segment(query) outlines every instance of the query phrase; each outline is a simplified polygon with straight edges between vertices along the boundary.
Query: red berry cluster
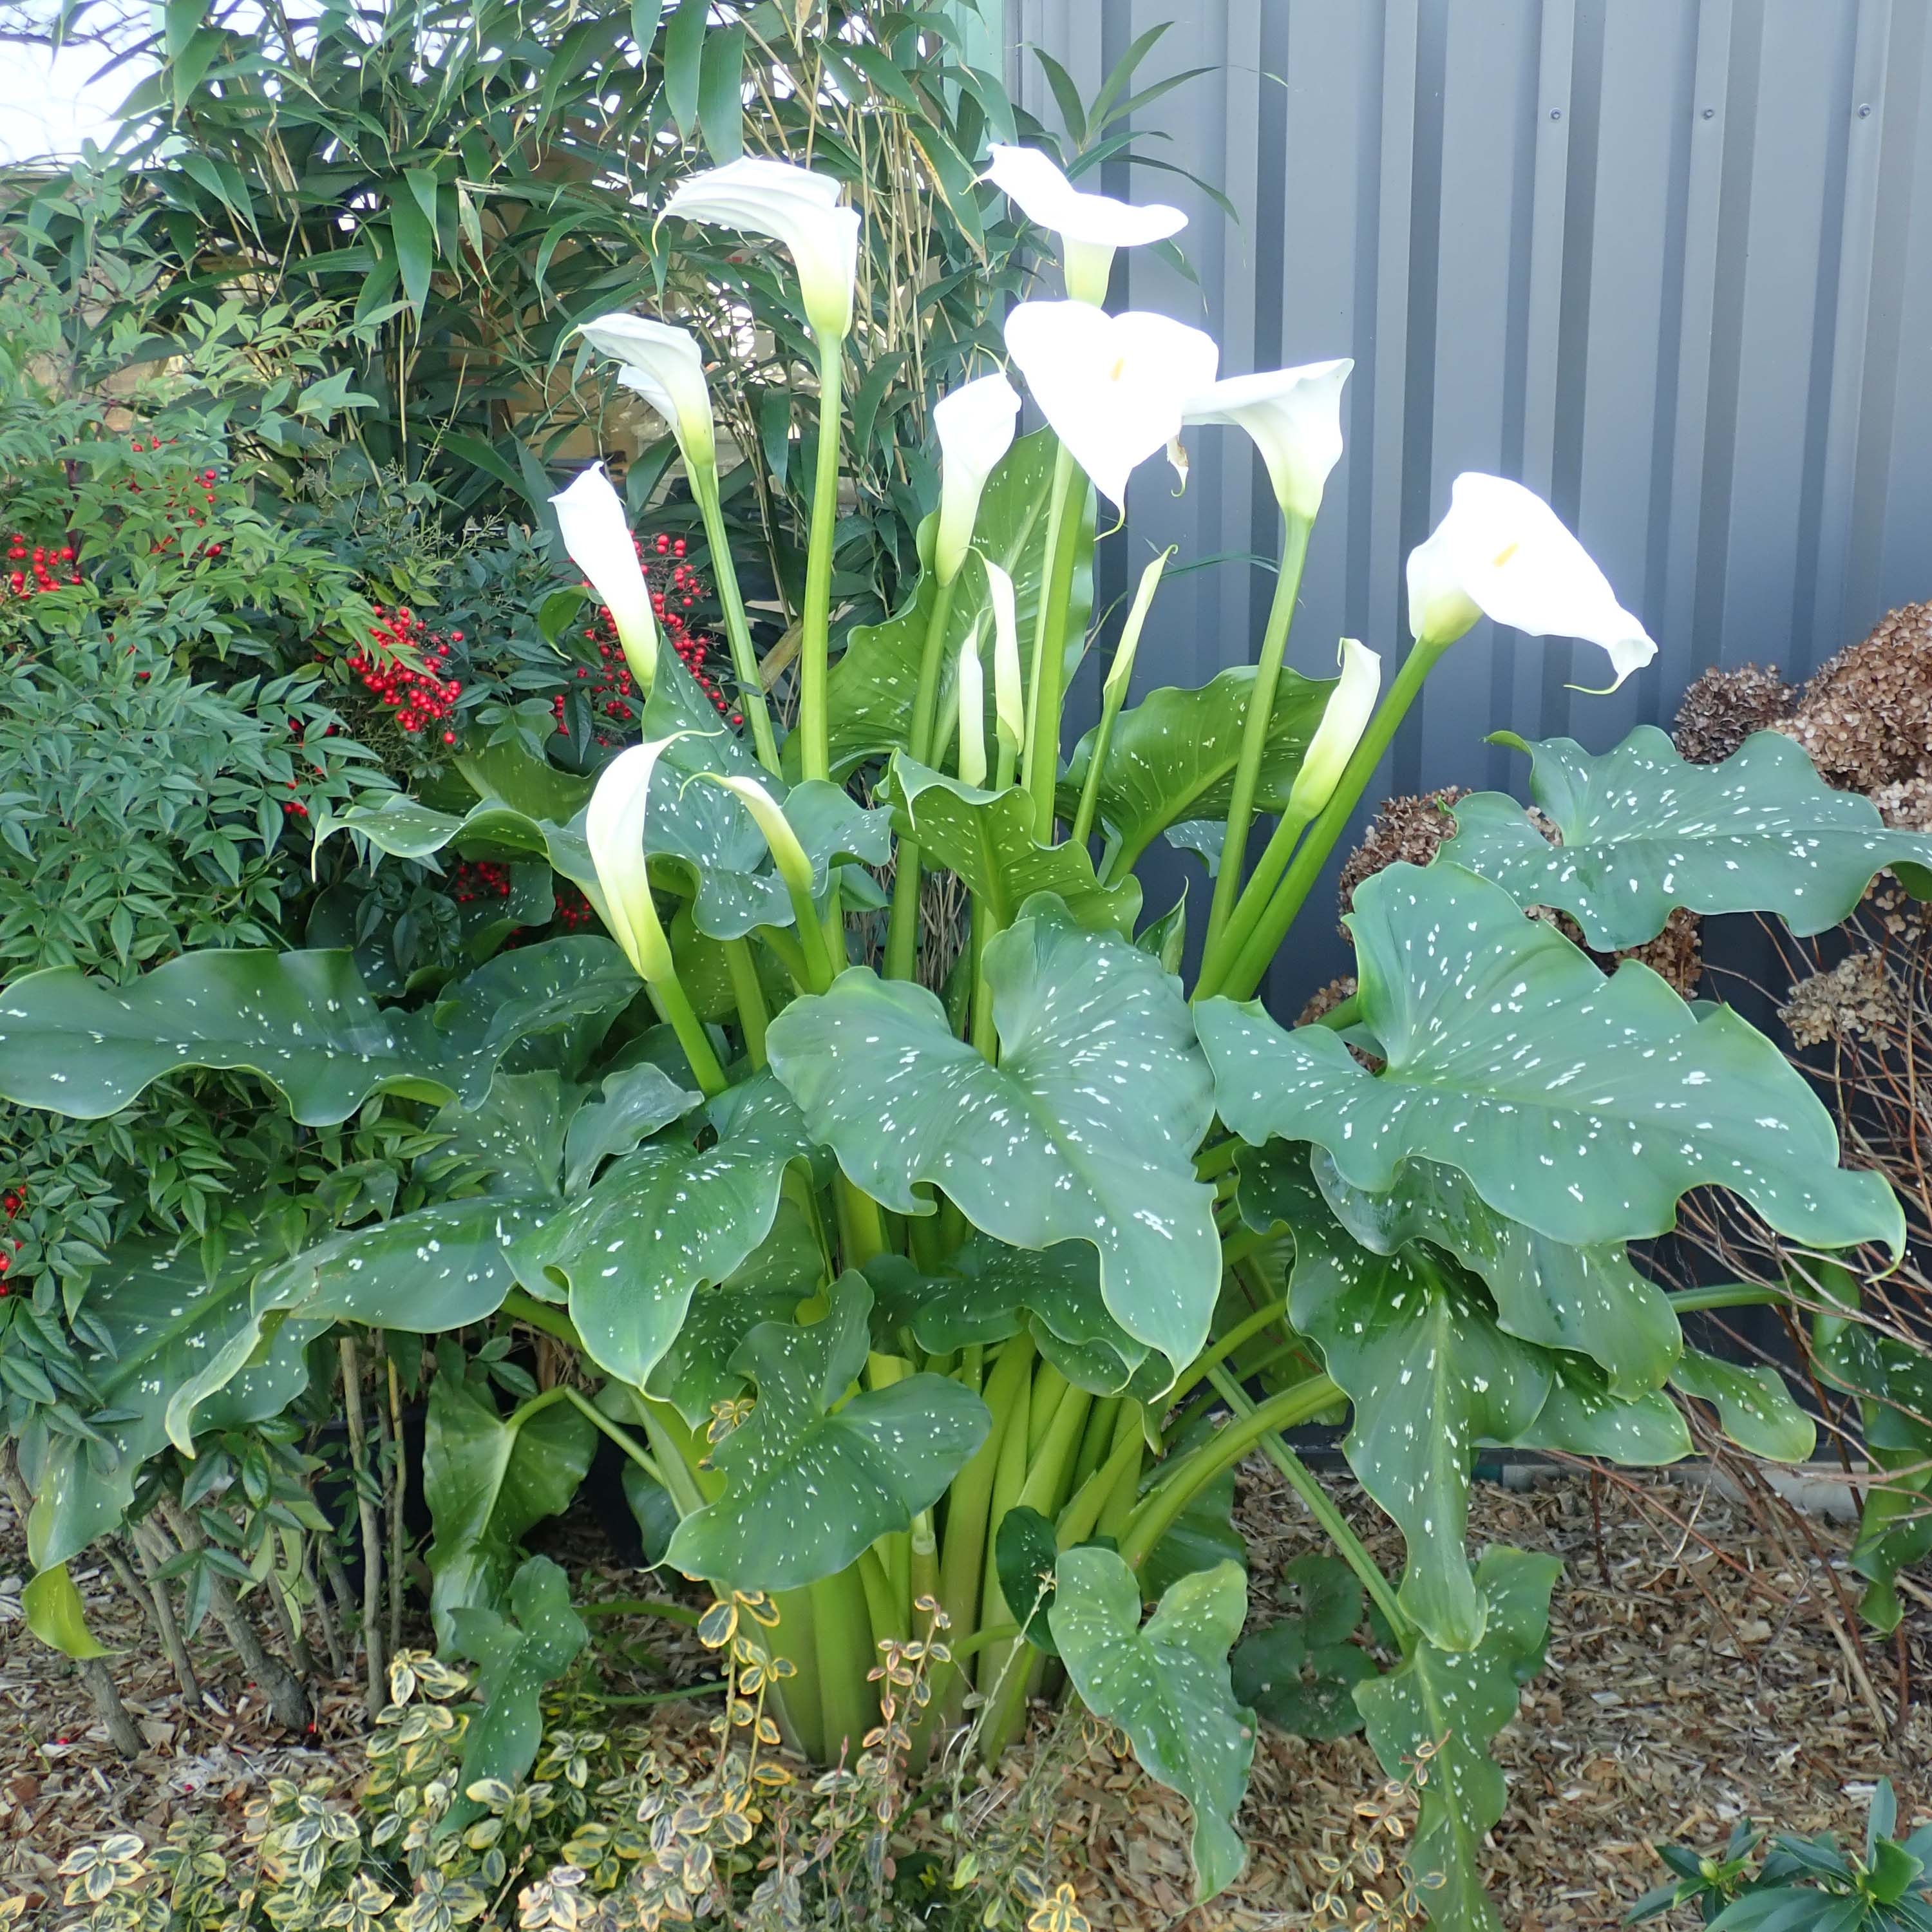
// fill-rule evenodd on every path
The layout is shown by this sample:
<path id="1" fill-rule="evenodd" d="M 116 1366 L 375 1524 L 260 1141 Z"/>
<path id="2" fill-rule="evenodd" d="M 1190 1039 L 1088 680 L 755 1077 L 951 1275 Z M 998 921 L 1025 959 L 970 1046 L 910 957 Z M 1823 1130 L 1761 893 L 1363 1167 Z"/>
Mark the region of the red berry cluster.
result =
<path id="1" fill-rule="evenodd" d="M 0 1207 L 10 1222 L 16 1216 L 25 1204 L 25 1187 L 7 1189 L 0 1196 Z M 0 1297 L 4 1297 L 9 1291 L 9 1286 L 5 1279 L 14 1253 L 17 1253 L 19 1244 L 15 1243 L 10 1252 L 0 1252 Z"/>
<path id="2" fill-rule="evenodd" d="M 506 865 L 482 860 L 460 862 L 452 869 L 447 880 L 449 896 L 458 904 L 509 898 L 512 890 L 510 869 Z"/>
<path id="3" fill-rule="evenodd" d="M 184 514 L 189 522 L 199 524 L 206 521 L 206 508 L 196 506 L 189 499 L 197 493 L 207 508 L 214 505 L 218 472 L 208 466 L 183 478 L 170 480 L 162 500 L 164 511 Z M 157 436 L 145 442 L 138 436 L 130 441 L 130 449 L 136 454 L 157 452 L 164 447 L 163 440 Z M 151 547 L 156 553 L 174 549 L 177 538 L 167 533 Z M 222 545 L 212 543 L 205 545 L 201 554 L 208 559 L 218 558 L 222 554 Z M 129 479 L 123 486 L 131 494 L 141 494 L 142 484 Z M 171 445 L 178 439 L 169 438 Z"/>
<path id="4" fill-rule="evenodd" d="M 427 728 L 442 724 L 454 711 L 464 687 L 460 680 L 443 677 L 452 646 L 464 641 L 462 632 L 453 632 L 448 638 L 428 628 L 405 606 L 386 614 L 381 604 L 372 606 L 381 621 L 369 633 L 376 650 L 351 655 L 346 664 L 382 704 L 393 711 L 397 724 L 407 735 L 417 736 Z M 419 671 L 402 661 L 394 653 L 410 653 L 424 667 Z M 454 745 L 456 733 L 446 728 L 440 734 L 443 744 Z"/>
<path id="5" fill-rule="evenodd" d="M 596 923 L 596 915 L 586 896 L 577 888 L 566 884 L 560 887 L 555 896 L 554 922 L 567 932 Z"/>
<path id="6" fill-rule="evenodd" d="M 743 722 L 707 668 L 712 640 L 693 630 L 688 613 L 710 592 L 694 568 L 684 561 L 686 541 L 660 533 L 650 548 L 633 537 L 662 635 L 710 698 L 717 711 L 736 728 Z M 598 664 L 578 668 L 575 679 L 587 685 L 592 713 L 626 726 L 638 716 L 634 684 L 608 609 L 600 604 L 583 638 L 598 651 Z M 559 734 L 567 735 L 565 697 L 559 694 L 551 702 Z M 598 733 L 598 742 L 608 745 L 620 741 Z"/>
<path id="7" fill-rule="evenodd" d="M 70 543 L 56 547 L 28 544 L 26 537 L 16 531 L 7 539 L 8 570 L 2 582 L 13 595 L 29 596 L 80 583 L 74 548 Z"/>

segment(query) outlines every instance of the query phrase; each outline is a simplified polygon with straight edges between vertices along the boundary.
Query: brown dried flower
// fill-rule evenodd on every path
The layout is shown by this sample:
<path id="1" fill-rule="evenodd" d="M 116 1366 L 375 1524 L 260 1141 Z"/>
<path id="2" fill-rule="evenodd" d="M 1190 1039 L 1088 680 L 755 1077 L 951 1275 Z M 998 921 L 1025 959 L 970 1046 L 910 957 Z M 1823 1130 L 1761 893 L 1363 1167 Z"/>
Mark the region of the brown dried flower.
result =
<path id="1" fill-rule="evenodd" d="M 1798 693 L 1773 668 L 1750 663 L 1733 668 L 1713 667 L 1704 671 L 1685 689 L 1672 733 L 1677 751 L 1689 762 L 1702 764 L 1718 764 L 1733 754 L 1750 734 L 1776 724 L 1790 715 Z"/>
<path id="2" fill-rule="evenodd" d="M 1932 778 L 1932 602 L 1909 605 L 1888 614 L 1867 638 L 1833 657 L 1809 680 L 1794 716 L 1781 726 L 1804 748 L 1829 783 L 1869 794 L 1916 778 Z"/>
<path id="3" fill-rule="evenodd" d="M 1793 986 L 1788 1003 L 1780 1009 L 1778 1015 L 1800 1048 L 1819 1045 L 1835 1036 L 1850 1035 L 1884 1036 L 1902 1028 L 1905 1016 L 1900 990 L 1879 951 L 1870 950 L 1852 953 L 1829 970 L 1814 974 Z"/>
<path id="4" fill-rule="evenodd" d="M 1425 867 L 1457 828 L 1448 808 L 1468 794 L 1468 788 L 1451 787 L 1436 792 L 1393 797 L 1384 801 L 1364 832 L 1362 841 L 1345 862 L 1337 888 L 1340 909 L 1345 914 L 1352 910 L 1354 891 L 1366 879 L 1394 863 L 1405 862 Z"/>

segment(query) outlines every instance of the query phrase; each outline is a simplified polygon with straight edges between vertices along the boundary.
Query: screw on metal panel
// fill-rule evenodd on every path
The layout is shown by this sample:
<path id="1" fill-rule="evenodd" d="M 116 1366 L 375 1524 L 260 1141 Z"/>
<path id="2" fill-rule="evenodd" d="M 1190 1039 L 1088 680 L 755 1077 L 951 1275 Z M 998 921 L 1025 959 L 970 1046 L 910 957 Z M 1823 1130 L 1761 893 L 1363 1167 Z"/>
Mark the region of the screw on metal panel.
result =
<path id="1" fill-rule="evenodd" d="M 1856 110 L 1858 118 L 1868 118 L 1872 112 L 1871 104 L 1861 104 Z"/>
<path id="2" fill-rule="evenodd" d="M 1550 113 L 1550 119 L 1553 122 L 1560 122 L 1562 118 L 1562 110 L 1559 109 L 1552 109 Z"/>
<path id="3" fill-rule="evenodd" d="M 1707 121 L 1714 118 L 1716 110 L 1714 106 L 1707 106 L 1702 110 L 1702 118 Z"/>

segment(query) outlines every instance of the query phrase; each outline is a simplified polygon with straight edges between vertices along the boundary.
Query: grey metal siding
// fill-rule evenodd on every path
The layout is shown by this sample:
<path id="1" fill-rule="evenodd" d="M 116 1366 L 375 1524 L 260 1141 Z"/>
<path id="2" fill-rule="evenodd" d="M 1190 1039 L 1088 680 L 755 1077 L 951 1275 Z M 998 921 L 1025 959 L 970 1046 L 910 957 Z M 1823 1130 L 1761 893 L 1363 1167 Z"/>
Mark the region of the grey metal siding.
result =
<path id="1" fill-rule="evenodd" d="M 1639 721 L 1668 722 L 1684 686 L 1705 666 L 1760 659 L 1803 675 L 1894 605 L 1932 593 L 1932 158 L 1927 0 L 1006 0 L 1012 78 L 1028 108 L 1053 122 L 1030 42 L 1060 58 L 1088 94 L 1136 34 L 1175 18 L 1141 77 L 1213 66 L 1148 110 L 1144 151 L 1198 172 L 1241 211 L 1238 227 L 1180 176 L 1108 163 L 1108 191 L 1178 202 L 1192 217 L 1184 240 L 1198 286 L 1144 250 L 1117 269 L 1116 304 L 1160 309 L 1213 329 L 1228 373 L 1352 353 L 1344 457 L 1316 532 L 1290 652 L 1304 670 L 1324 669 L 1339 634 L 1358 635 L 1392 659 L 1406 646 L 1402 562 L 1443 511 L 1454 475 L 1473 467 L 1516 476 L 1549 496 L 1660 643 L 1659 660 L 1613 697 L 1582 696 L 1567 686 L 1602 682 L 1600 653 L 1478 629 L 1433 677 L 1376 795 L 1449 783 L 1520 785 L 1522 760 L 1481 741 L 1497 725 L 1606 746 Z M 1117 595 L 1153 548 L 1178 541 L 1180 559 L 1275 548 L 1275 513 L 1258 464 L 1234 431 L 1192 431 L 1192 480 L 1178 499 L 1161 464 L 1138 473 L 1126 528 L 1106 547 L 1102 591 Z M 1233 563 L 1170 580 L 1144 646 L 1136 686 L 1197 682 L 1254 650 L 1270 587 L 1266 572 Z M 1280 966 L 1271 995 L 1283 1007 L 1346 962 L 1339 939 Z"/>

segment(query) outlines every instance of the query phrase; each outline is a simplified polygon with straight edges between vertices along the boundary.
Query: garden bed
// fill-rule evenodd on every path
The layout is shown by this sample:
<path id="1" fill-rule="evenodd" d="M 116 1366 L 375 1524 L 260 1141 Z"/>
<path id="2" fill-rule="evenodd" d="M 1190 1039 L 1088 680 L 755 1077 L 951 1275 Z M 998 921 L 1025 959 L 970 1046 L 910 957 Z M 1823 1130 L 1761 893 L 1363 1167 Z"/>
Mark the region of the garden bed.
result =
<path id="1" fill-rule="evenodd" d="M 1842 1558 L 1845 1536 L 1835 1525 L 1808 1520 L 1781 1552 L 1750 1513 L 1691 1476 L 1608 1483 L 1600 1493 L 1602 1575 L 1588 1481 L 1554 1471 L 1528 1492 L 1482 1485 L 1474 1498 L 1472 1538 L 1558 1554 L 1565 1566 L 1552 1600 L 1549 1663 L 1496 1747 L 1510 1786 L 1508 1811 L 1491 1837 L 1492 1891 L 1512 1932 L 1611 1925 L 1659 1876 L 1652 1841 L 1720 1842 L 1741 1814 L 1789 1830 L 1858 1829 L 1875 1780 L 1891 1775 L 1908 1815 L 1932 1793 L 1932 1598 L 1912 1591 L 1904 1630 L 1914 1701 L 1899 1725 L 1898 1651 L 1868 1643 L 1856 1667 L 1830 1628 L 1837 1598 L 1825 1562 Z M 8 1624 L 0 1640 L 0 1884 L 40 1888 L 71 1846 L 121 1826 L 155 1837 L 184 1809 L 214 1813 L 238 1828 L 245 1801 L 271 1774 L 352 1776 L 362 1707 L 352 1686 L 322 1700 L 314 1738 L 292 1748 L 232 1671 L 215 1686 L 220 1709 L 189 1714 L 108 1578 L 82 1578 L 94 1628 L 128 1650 L 114 1660 L 117 1680 L 152 1748 L 131 1767 L 112 1754 L 69 1665 Z M 1317 1879 L 1316 1855 L 1341 1851 L 1381 1776 L 1361 1739 L 1317 1745 L 1265 1731 L 1240 1822 L 1251 1864 L 1234 1890 L 1185 1922 L 1189 1932 L 1300 1922 Z M 1190 1881 L 1184 1810 L 1125 1757 L 1098 1750 L 1078 1768 L 1058 1802 L 1065 1864 L 1096 1926 L 1122 1932 L 1171 1925 L 1186 1912 Z M 1270 1468 L 1257 1462 L 1244 1468 L 1238 1513 L 1252 1560 L 1252 1612 L 1271 1614 L 1271 1578 L 1318 1540 Z M 595 1532 L 574 1520 L 560 1527 L 553 1553 L 578 1559 L 586 1598 L 634 1592 L 635 1575 L 596 1569 Z M 704 1666 L 694 1644 L 670 1625 L 637 1619 L 634 1630 L 674 1681 L 690 1682 Z M 1379 1559 L 1399 1569 L 1399 1541 L 1346 1479 L 1333 1490 Z M 658 1720 L 669 1746 L 702 1749 L 704 1705 L 665 1706 Z M 17 1526 L 0 1510 L 0 1577 L 25 1567 Z M 1006 1774 L 1010 1786 L 1024 1772 L 1024 1751 Z"/>

